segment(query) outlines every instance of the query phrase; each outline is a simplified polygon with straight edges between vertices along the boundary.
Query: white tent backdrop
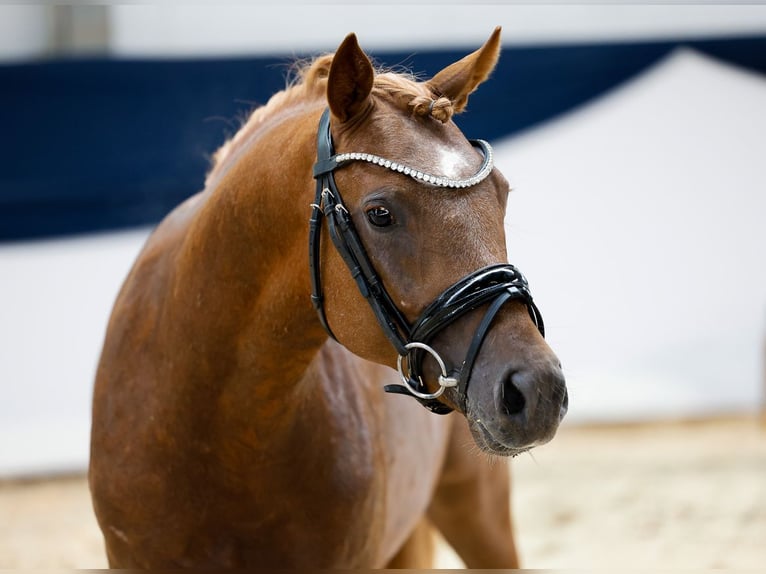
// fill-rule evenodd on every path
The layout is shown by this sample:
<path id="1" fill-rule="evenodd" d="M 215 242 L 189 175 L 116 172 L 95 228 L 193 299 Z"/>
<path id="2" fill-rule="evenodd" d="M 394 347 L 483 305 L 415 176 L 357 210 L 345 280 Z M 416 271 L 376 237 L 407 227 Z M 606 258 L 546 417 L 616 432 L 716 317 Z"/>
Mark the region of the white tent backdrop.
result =
<path id="1" fill-rule="evenodd" d="M 643 75 L 599 101 L 552 124 L 497 146 L 498 162 L 514 188 L 509 205 L 509 253 L 527 275 L 547 322 L 550 343 L 559 353 L 569 378 L 571 419 L 614 420 L 660 416 L 679 416 L 757 408 L 760 401 L 766 334 L 766 182 L 764 135 L 766 131 L 766 79 L 687 51 L 678 51 Z"/>
<path id="2" fill-rule="evenodd" d="M 766 171 L 763 164 L 766 127 L 766 80 L 689 52 L 679 52 L 623 87 L 557 121 L 513 139 L 496 143 L 497 162 L 514 187 L 509 206 L 509 249 L 512 261 L 526 273 L 546 320 L 550 342 L 564 362 L 571 394 L 569 421 L 631 420 L 753 410 L 760 404 L 766 317 L 766 224 Z M 91 385 L 111 304 L 148 231 L 0 246 L 0 476 L 83 469 L 87 464 Z"/>

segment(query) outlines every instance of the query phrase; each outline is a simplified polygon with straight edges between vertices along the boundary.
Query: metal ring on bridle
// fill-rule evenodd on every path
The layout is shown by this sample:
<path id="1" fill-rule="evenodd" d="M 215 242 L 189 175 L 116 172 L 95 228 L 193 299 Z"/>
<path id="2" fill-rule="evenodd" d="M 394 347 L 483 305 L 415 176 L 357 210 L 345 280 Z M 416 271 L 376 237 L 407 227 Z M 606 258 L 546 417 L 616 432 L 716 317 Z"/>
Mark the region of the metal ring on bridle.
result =
<path id="1" fill-rule="evenodd" d="M 397 361 L 397 367 L 402 381 L 407 390 L 413 395 L 422 399 L 435 399 L 442 395 L 446 388 L 451 387 L 456 387 L 458 384 L 458 380 L 447 376 L 446 366 L 437 352 L 431 347 L 423 343 L 417 342 L 412 342 L 405 345 L 405 349 L 409 351 L 415 348 L 421 349 L 429 353 L 436 361 L 440 367 L 441 373 L 438 377 L 440 387 L 435 393 L 423 393 L 415 389 L 410 383 L 411 378 L 404 374 L 402 367 L 402 361 L 405 355 L 399 355 Z M 409 358 L 407 368 L 409 369 Z M 421 385 L 423 380 L 420 380 Z"/>

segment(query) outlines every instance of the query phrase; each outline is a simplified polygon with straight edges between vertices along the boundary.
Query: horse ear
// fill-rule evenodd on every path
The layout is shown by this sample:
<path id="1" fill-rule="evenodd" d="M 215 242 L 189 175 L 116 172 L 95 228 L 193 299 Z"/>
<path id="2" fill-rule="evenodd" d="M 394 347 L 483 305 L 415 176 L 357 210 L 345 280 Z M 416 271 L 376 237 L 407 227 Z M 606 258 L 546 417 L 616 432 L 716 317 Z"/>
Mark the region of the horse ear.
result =
<path id="1" fill-rule="evenodd" d="M 371 62 L 359 45 L 355 34 L 351 33 L 343 41 L 334 55 L 329 74 L 327 88 L 327 97 L 329 106 L 333 115 L 342 122 L 349 120 L 366 107 L 373 86 L 374 72 Z"/>
<path id="2" fill-rule="evenodd" d="M 469 96 L 480 84 L 486 80 L 493 70 L 499 57 L 501 43 L 500 39 L 501 27 L 497 26 L 487 41 L 481 48 L 437 73 L 427 84 L 432 91 L 451 100 L 456 113 L 460 113 L 465 107 Z"/>

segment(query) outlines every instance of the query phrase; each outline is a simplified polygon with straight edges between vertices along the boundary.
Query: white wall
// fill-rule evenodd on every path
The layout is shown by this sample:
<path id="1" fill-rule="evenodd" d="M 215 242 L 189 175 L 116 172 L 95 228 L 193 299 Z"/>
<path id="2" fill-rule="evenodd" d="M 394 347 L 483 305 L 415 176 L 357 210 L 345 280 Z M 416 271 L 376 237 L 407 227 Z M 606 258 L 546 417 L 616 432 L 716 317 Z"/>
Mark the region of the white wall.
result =
<path id="1" fill-rule="evenodd" d="M 0 420 L 0 474 L 33 473 L 53 469 L 59 471 L 84 469 L 88 456 L 91 390 L 97 361 L 110 311 L 120 285 L 148 232 L 148 230 L 80 238 L 0 244 Z"/>
<path id="2" fill-rule="evenodd" d="M 363 46 L 369 49 L 401 48 L 414 50 L 425 47 L 474 47 L 484 40 L 495 25 L 503 25 L 505 44 L 617 41 L 764 33 L 766 29 L 766 5 L 695 4 L 687 5 L 619 5 L 568 3 L 538 5 L 494 3 L 337 3 L 287 1 L 278 3 L 228 4 L 201 2 L 193 4 L 159 3 L 114 4 L 108 7 L 111 39 L 105 50 L 116 55 L 129 57 L 230 55 L 235 54 L 277 54 L 334 49 L 348 32 L 356 31 Z M 50 6 L 32 5 L 0 5 L 0 61 L 16 61 L 45 55 L 52 44 L 53 12 Z"/>
<path id="3" fill-rule="evenodd" d="M 345 3 L 289 3 L 227 6 L 223 9 L 209 4 L 187 5 L 116 5 L 112 11 L 113 51 L 126 55 L 171 55 L 275 52 L 281 54 L 297 51 L 333 50 L 348 32 L 356 32 L 362 45 L 370 50 L 391 47 L 421 48 L 425 46 L 478 46 L 498 24 L 504 26 L 504 43 L 544 43 L 660 38 L 756 32 L 766 31 L 766 6 L 746 6 L 570 5 L 526 5 L 495 3 Z"/>
<path id="4" fill-rule="evenodd" d="M 46 53 L 49 46 L 50 24 L 50 10 L 48 6 L 42 5 L 1 5 L 0 10 L 0 63 L 5 60 L 10 61 L 19 61 L 40 56 Z"/>

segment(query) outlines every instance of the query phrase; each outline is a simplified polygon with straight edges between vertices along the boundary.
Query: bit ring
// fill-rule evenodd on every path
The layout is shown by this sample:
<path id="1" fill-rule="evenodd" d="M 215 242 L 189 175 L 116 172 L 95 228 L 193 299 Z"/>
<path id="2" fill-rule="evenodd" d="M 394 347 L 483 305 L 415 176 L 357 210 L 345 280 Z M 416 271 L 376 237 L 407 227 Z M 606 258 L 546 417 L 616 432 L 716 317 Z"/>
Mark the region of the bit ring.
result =
<path id="1" fill-rule="evenodd" d="M 405 375 L 403 368 L 403 360 L 406 355 L 399 355 L 397 361 L 397 367 L 402 381 L 405 387 L 410 393 L 419 398 L 428 400 L 437 398 L 442 395 L 446 388 L 451 387 L 456 387 L 458 384 L 458 380 L 452 377 L 448 377 L 444 362 L 436 351 L 431 347 L 423 343 L 417 342 L 412 342 L 405 345 L 404 347 L 407 351 L 417 348 L 425 351 L 431 355 L 436 361 L 440 367 L 441 373 L 438 377 L 439 389 L 433 393 L 423 393 L 414 388 L 411 382 L 414 379 L 409 375 Z M 422 379 L 418 376 L 418 382 L 423 385 Z M 407 368 L 409 372 L 409 358 Z"/>

